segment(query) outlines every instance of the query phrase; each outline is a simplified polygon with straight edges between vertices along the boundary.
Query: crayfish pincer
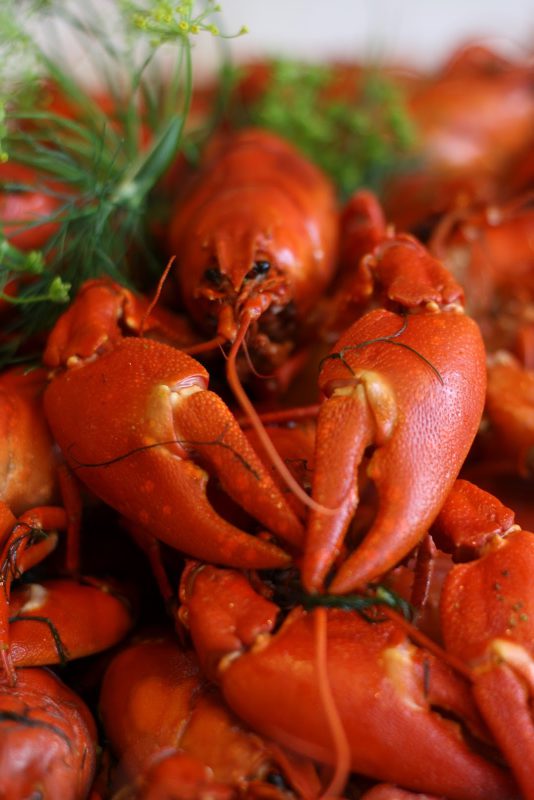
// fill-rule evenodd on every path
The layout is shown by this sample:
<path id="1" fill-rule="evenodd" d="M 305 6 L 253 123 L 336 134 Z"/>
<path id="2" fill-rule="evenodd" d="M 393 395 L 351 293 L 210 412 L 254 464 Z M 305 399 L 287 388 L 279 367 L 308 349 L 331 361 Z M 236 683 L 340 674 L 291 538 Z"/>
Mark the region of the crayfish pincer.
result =
<path id="1" fill-rule="evenodd" d="M 153 798 L 191 800 L 235 800 L 239 797 L 248 800 L 283 800 L 295 796 L 311 800 L 318 797 L 314 765 L 260 738 L 256 731 L 248 730 L 227 707 L 217 687 L 202 675 L 194 652 L 186 649 L 173 634 L 159 631 L 157 635 L 144 635 L 142 640 L 129 645 L 113 658 L 104 677 L 99 704 L 100 714 L 107 738 L 120 763 L 118 780 L 130 785 L 121 789 L 132 800 Z M 294 795 L 268 781 L 269 776 L 280 775 L 284 775 L 283 781 L 294 788 Z"/>
<path id="2" fill-rule="evenodd" d="M 357 472 L 367 447 L 375 447 L 366 471 L 376 486 L 379 504 L 374 524 L 359 547 L 345 560 L 329 588 L 336 593 L 346 593 L 386 573 L 417 545 L 439 511 L 458 474 L 477 431 L 484 404 L 485 376 L 485 351 L 477 325 L 463 313 L 419 314 L 406 317 L 384 310 L 374 310 L 362 318 L 338 342 L 330 358 L 324 361 L 320 376 L 320 388 L 327 399 L 321 407 L 318 420 L 312 493 L 314 501 L 339 510 L 331 516 L 311 509 L 303 568 L 303 582 L 309 591 L 319 590 L 341 547 L 342 541 L 358 503 Z"/>
<path id="3" fill-rule="evenodd" d="M 312 508 L 309 519 L 302 571 L 303 584 L 310 593 L 320 591 L 341 550 L 343 540 L 358 505 L 358 471 L 368 455 L 367 474 L 375 486 L 378 502 L 373 524 L 355 551 L 341 565 L 328 589 L 335 593 L 348 593 L 385 574 L 416 546 L 442 507 L 474 440 L 484 407 L 486 383 L 485 349 L 478 325 L 462 311 L 463 291 L 444 267 L 413 236 L 385 233 L 372 252 L 361 258 L 355 270 L 358 288 L 364 287 L 368 303 L 376 299 L 387 307 L 368 311 L 345 332 L 322 363 L 319 382 L 324 399 L 318 418 L 312 489 L 313 501 L 336 511 L 330 515 Z"/>
<path id="4" fill-rule="evenodd" d="M 90 655 L 110 647 L 123 638 L 133 624 L 133 616 L 128 603 L 110 582 L 89 577 L 53 579 L 16 581 L 55 549 L 60 531 L 68 528 L 69 520 L 67 511 L 60 507 L 40 507 L 28 510 L 17 519 L 6 504 L 0 502 L 0 664 L 7 682 L 14 687 L 17 681 L 17 668 L 65 663 L 72 659 Z"/>
<path id="5" fill-rule="evenodd" d="M 285 567 L 292 557 L 268 539 L 252 536 L 220 516 L 207 498 L 208 470 L 215 474 L 224 490 L 265 527 L 297 549 L 303 537 L 302 526 L 254 452 L 229 409 L 217 395 L 207 389 L 208 374 L 201 364 L 174 347 L 139 335 L 143 330 L 158 334 L 158 321 L 146 301 L 107 279 L 86 282 L 73 304 L 58 322 L 50 337 L 44 360 L 57 371 L 45 393 L 45 410 L 52 432 L 67 462 L 79 478 L 101 499 L 151 535 L 190 555 L 218 563 L 251 568 Z"/>
<path id="6" fill-rule="evenodd" d="M 471 697 L 469 684 L 429 651 L 412 643 L 399 623 L 385 618 L 378 609 L 376 621 L 361 617 L 358 612 L 331 608 L 308 612 L 299 606 L 292 610 L 275 633 L 279 606 L 257 593 L 241 572 L 191 564 L 182 577 L 180 619 L 188 626 L 204 673 L 217 681 L 230 708 L 256 731 L 307 757 L 337 767 L 343 752 L 345 774 L 337 789 L 341 792 L 349 770 L 410 789 L 456 800 L 501 800 L 518 796 L 507 773 L 470 745 L 487 739 Z M 319 612 L 327 617 L 321 633 L 318 623 Z M 338 717 L 338 733 L 334 733 L 332 714 Z M 333 790 L 322 796 L 338 796 Z"/>

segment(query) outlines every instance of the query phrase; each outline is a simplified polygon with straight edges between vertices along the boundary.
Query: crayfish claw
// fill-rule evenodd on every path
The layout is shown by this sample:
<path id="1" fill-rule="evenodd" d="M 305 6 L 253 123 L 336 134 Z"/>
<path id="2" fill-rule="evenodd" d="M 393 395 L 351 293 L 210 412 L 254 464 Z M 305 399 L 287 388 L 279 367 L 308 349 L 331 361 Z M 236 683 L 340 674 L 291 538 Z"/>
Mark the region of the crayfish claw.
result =
<path id="1" fill-rule="evenodd" d="M 384 310 L 375 310 L 358 320 L 336 345 L 333 352 L 343 357 L 324 359 L 320 377 L 321 390 L 328 396 L 320 410 L 315 457 L 315 470 L 312 497 L 324 505 L 341 509 L 332 519 L 315 511 L 310 514 L 303 564 L 303 582 L 308 591 L 317 591 L 334 561 L 357 504 L 357 473 L 367 447 L 374 446 L 367 468 L 368 477 L 374 482 L 379 500 L 374 523 L 356 550 L 342 563 L 328 590 L 342 594 L 358 589 L 381 576 L 406 556 L 418 543 L 438 513 L 453 484 L 477 432 L 485 397 L 485 352 L 479 329 L 469 317 L 458 313 L 418 314 L 404 318 Z M 353 395 L 336 396 L 336 387 L 353 385 Z M 333 487 L 328 495 L 324 488 Z"/>

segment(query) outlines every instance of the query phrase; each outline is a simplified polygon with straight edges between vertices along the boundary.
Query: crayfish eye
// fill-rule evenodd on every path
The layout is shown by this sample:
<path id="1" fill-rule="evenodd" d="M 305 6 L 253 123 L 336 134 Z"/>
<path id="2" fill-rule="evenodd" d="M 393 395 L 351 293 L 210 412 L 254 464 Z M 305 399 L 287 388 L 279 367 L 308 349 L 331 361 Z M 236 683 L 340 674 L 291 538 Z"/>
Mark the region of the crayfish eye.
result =
<path id="1" fill-rule="evenodd" d="M 271 263 L 266 260 L 257 260 L 254 264 L 251 270 L 250 269 L 246 276 L 247 281 L 253 279 L 258 276 L 265 275 L 269 271 L 271 267 Z"/>
<path id="2" fill-rule="evenodd" d="M 221 271 L 216 267 L 208 267 L 205 271 L 203 276 L 205 280 L 217 286 L 221 284 L 223 277 Z"/>
<path id="3" fill-rule="evenodd" d="M 257 275 L 263 275 L 267 273 L 270 269 L 271 265 L 269 261 L 265 260 L 259 260 L 254 263 L 253 271 Z"/>

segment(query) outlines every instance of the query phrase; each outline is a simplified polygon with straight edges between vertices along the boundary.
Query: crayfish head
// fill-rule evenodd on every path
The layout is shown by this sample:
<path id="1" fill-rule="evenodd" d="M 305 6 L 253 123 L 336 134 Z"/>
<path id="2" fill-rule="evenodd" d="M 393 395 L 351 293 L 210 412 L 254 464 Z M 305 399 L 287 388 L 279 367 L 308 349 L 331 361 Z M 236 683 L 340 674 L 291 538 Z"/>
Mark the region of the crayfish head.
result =
<path id="1" fill-rule="evenodd" d="M 275 202 L 258 203 L 258 189 L 240 189 L 238 207 L 230 191 L 225 202 L 218 201 L 203 211 L 202 219 L 192 226 L 178 256 L 179 261 L 177 275 L 185 303 L 194 319 L 204 327 L 217 325 L 219 334 L 228 341 L 234 341 L 243 312 L 261 318 L 269 308 L 276 315 L 292 302 L 299 308 L 307 303 L 312 266 L 320 263 L 324 255 L 318 238 L 308 231 L 289 198 L 281 192 L 277 193 Z M 326 273 L 323 279 L 314 279 L 313 286 L 320 292 L 328 280 Z"/>

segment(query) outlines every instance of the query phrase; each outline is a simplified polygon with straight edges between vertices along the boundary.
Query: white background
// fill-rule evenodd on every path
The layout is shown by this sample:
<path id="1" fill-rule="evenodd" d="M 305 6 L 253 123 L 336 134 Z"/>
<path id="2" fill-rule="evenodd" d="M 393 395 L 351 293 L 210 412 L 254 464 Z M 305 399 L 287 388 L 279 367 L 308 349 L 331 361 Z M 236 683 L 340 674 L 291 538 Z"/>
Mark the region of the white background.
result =
<path id="1" fill-rule="evenodd" d="M 470 39 L 482 39 L 488 44 L 512 54 L 534 54 L 534 0 L 220 0 L 223 10 L 224 26 L 227 32 L 235 32 L 244 23 L 250 28 L 247 35 L 229 43 L 237 59 L 274 53 L 313 59 L 325 57 L 352 58 L 368 58 L 407 62 L 421 67 L 439 63 L 459 44 Z M 195 60 L 198 68 L 210 66 L 213 61 L 212 45 L 205 39 L 199 43 Z"/>
<path id="2" fill-rule="evenodd" d="M 516 58 L 534 57 L 534 0 L 219 0 L 223 12 L 212 20 L 227 33 L 235 33 L 245 24 L 250 33 L 225 43 L 206 34 L 198 35 L 193 57 L 195 78 L 202 79 L 213 71 L 220 62 L 219 47 L 228 47 L 235 62 L 274 55 L 313 60 L 327 59 L 360 60 L 394 63 L 417 67 L 431 67 L 441 64 L 455 48 L 468 41 L 477 40 Z M 91 58 L 72 43 L 72 37 L 59 26 L 53 29 L 39 28 L 40 38 L 55 50 L 58 43 L 65 52 L 77 77 L 84 82 L 93 83 Z M 119 0 L 65 0 L 87 14 L 100 13 L 112 24 Z M 197 0 L 197 8 L 201 8 L 201 0 Z"/>

